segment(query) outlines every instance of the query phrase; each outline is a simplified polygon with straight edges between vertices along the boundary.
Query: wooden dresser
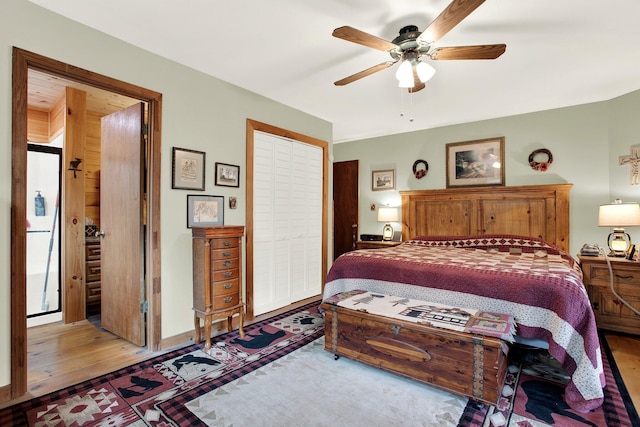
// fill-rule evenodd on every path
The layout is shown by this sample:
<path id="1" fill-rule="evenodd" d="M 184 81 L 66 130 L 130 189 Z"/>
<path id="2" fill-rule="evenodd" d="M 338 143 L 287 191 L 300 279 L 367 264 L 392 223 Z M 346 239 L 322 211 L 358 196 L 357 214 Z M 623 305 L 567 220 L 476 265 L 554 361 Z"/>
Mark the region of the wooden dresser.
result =
<path id="1" fill-rule="evenodd" d="M 584 281 L 596 318 L 597 326 L 604 329 L 628 333 L 636 335 L 640 334 L 640 315 L 635 314 L 612 293 L 610 286 L 610 273 L 605 256 L 593 257 L 579 255 L 579 259 L 584 275 Z M 637 310 L 640 310 L 640 262 L 627 260 L 623 258 L 610 258 L 613 275 L 614 290 L 628 303 Z"/>
<path id="2" fill-rule="evenodd" d="M 239 314 L 239 335 L 244 338 L 243 323 L 244 319 L 245 305 L 242 300 L 242 238 L 244 234 L 244 226 L 217 226 L 215 227 L 192 227 L 193 266 L 193 303 L 195 330 L 195 343 L 201 342 L 200 319 L 204 319 L 205 351 L 209 350 L 211 346 L 211 327 L 213 320 L 226 318 L 228 323 L 228 331 L 232 332 L 232 318 L 235 314 Z"/>
<path id="3" fill-rule="evenodd" d="M 86 308 L 87 316 L 99 313 L 101 304 L 101 243 L 99 237 L 87 237 L 85 240 L 85 276 Z"/>

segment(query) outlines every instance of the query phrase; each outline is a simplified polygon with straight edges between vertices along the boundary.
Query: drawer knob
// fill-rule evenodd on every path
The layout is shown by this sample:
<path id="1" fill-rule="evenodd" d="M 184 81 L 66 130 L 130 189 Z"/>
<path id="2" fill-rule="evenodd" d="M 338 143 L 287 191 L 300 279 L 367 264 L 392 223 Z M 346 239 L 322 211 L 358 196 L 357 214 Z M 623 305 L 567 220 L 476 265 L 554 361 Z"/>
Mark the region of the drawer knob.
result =
<path id="1" fill-rule="evenodd" d="M 227 257 L 231 256 L 231 252 L 224 252 L 221 254 L 225 257 Z"/>
<path id="2" fill-rule="evenodd" d="M 233 273 L 231 272 L 225 272 L 224 275 L 225 278 L 231 277 Z"/>
<path id="3" fill-rule="evenodd" d="M 224 289 L 231 289 L 233 285 L 230 283 L 224 285 Z"/>
<path id="4" fill-rule="evenodd" d="M 229 241 L 224 241 L 223 244 L 225 246 L 230 246 L 231 244 L 231 242 Z"/>
<path id="5" fill-rule="evenodd" d="M 225 261 L 223 264 L 225 267 L 229 266 L 233 263 L 230 261 Z"/>
<path id="6" fill-rule="evenodd" d="M 625 279 L 623 280 L 631 279 L 635 276 L 632 275 L 624 276 L 617 274 L 616 273 L 616 277 L 620 279 Z"/>
<path id="7" fill-rule="evenodd" d="M 228 303 L 232 302 L 233 298 L 234 297 L 227 297 L 223 299 L 224 303 Z"/>

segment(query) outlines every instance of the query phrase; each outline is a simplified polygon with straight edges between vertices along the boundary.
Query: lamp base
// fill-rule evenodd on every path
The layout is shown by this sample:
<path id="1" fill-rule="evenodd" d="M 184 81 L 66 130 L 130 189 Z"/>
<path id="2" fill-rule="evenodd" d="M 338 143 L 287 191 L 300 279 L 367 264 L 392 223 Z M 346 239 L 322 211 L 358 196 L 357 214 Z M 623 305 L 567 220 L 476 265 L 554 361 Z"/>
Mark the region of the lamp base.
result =
<path id="1" fill-rule="evenodd" d="M 607 254 L 608 257 L 613 257 L 622 258 L 626 257 L 626 252 L 614 251 L 612 251 Z"/>
<path id="2" fill-rule="evenodd" d="M 393 237 L 393 233 L 394 235 L 393 229 L 389 223 L 387 223 L 383 228 L 383 241 L 391 241 Z"/>

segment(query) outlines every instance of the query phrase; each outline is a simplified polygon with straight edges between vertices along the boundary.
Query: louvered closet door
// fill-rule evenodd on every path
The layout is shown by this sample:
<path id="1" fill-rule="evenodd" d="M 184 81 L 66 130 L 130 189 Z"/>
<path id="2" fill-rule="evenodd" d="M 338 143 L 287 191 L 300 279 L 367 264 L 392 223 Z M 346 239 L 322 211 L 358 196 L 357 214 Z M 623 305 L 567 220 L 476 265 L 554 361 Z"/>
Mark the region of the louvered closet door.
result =
<path id="1" fill-rule="evenodd" d="M 294 302 L 320 293 L 322 284 L 322 233 L 322 150 L 314 146 L 255 131 L 254 138 L 254 254 L 253 277 L 254 314 L 257 315 L 280 308 Z"/>

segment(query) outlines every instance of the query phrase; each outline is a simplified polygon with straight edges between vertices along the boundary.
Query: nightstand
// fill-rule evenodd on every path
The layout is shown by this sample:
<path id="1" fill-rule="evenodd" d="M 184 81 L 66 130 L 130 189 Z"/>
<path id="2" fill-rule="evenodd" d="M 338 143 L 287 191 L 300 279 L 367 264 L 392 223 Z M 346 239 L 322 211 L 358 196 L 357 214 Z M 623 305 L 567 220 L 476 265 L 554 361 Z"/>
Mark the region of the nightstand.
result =
<path id="1" fill-rule="evenodd" d="M 610 286 L 610 274 L 605 256 L 594 257 L 578 256 L 584 275 L 584 281 L 596 318 L 598 328 L 640 335 L 640 315 L 635 314 L 612 293 Z M 610 258 L 613 274 L 613 282 L 615 291 L 628 303 L 636 309 L 640 310 L 640 262 L 627 260 L 623 258 Z"/>
<path id="2" fill-rule="evenodd" d="M 386 248 L 396 246 L 402 243 L 397 241 L 362 241 L 360 240 L 356 242 L 356 249 L 375 249 Z"/>

